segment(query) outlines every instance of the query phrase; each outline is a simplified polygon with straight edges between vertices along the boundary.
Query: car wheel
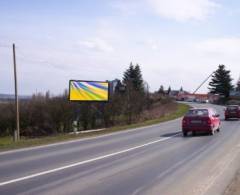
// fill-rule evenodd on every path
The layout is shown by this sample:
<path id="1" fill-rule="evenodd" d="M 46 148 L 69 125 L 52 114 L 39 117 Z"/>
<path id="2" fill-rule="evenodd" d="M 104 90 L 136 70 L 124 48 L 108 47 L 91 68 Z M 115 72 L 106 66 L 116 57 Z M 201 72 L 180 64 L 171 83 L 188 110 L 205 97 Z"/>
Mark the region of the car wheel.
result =
<path id="1" fill-rule="evenodd" d="M 229 120 L 227 119 L 229 118 L 225 118 L 225 121 Z"/>
<path id="2" fill-rule="evenodd" d="M 187 132 L 183 132 L 183 136 L 186 137 L 187 136 Z"/>
<path id="3" fill-rule="evenodd" d="M 217 130 L 217 132 L 220 132 L 220 126 Z"/>
<path id="4" fill-rule="evenodd" d="M 192 131 L 192 136 L 196 136 L 196 132 L 194 131 Z"/>

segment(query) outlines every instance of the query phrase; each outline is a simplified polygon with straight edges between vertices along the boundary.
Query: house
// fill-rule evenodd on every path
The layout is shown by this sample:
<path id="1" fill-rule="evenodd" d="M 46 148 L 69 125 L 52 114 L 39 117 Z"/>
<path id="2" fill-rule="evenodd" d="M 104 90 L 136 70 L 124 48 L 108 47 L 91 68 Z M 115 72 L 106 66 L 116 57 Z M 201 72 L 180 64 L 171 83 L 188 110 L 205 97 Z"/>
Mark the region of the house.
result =
<path id="1" fill-rule="evenodd" d="M 197 102 L 208 102 L 213 103 L 218 101 L 220 97 L 219 95 L 215 94 L 205 93 L 207 94 L 200 94 L 184 93 L 179 93 L 177 99 L 178 100 L 184 101 Z"/>
<path id="2" fill-rule="evenodd" d="M 179 94 L 177 100 L 189 101 L 194 102 L 192 101 L 197 102 L 204 102 L 208 101 L 208 94 L 197 94 L 185 93 L 183 94 Z"/>
<path id="3" fill-rule="evenodd" d="M 229 98 L 235 100 L 240 100 L 240 91 L 238 91 L 234 90 L 230 92 Z"/>
<path id="4" fill-rule="evenodd" d="M 109 91 L 111 95 L 114 94 L 115 91 L 117 86 L 120 81 L 119 79 L 115 79 L 111 81 L 109 81 Z"/>
<path id="5" fill-rule="evenodd" d="M 218 102 L 221 96 L 218 94 L 213 94 L 209 93 L 208 96 L 209 101 L 210 103 L 214 103 Z"/>
<path id="6" fill-rule="evenodd" d="M 109 89 L 110 95 L 112 95 L 117 91 L 123 92 L 125 91 L 125 87 L 121 82 L 119 79 L 114 79 L 116 80 L 109 81 Z"/>
<path id="7" fill-rule="evenodd" d="M 171 92 L 170 90 L 169 97 L 170 97 L 176 100 L 182 101 L 181 100 L 183 101 L 185 97 L 185 95 L 189 94 L 190 93 L 186 91 L 176 90 L 172 90 Z"/>
<path id="8" fill-rule="evenodd" d="M 221 96 L 217 94 L 205 93 L 199 94 L 201 93 L 190 93 L 186 91 L 182 90 L 172 90 L 169 94 L 170 97 L 178 101 L 182 101 L 199 102 L 207 102 L 214 103 L 218 101 L 220 97 Z"/>

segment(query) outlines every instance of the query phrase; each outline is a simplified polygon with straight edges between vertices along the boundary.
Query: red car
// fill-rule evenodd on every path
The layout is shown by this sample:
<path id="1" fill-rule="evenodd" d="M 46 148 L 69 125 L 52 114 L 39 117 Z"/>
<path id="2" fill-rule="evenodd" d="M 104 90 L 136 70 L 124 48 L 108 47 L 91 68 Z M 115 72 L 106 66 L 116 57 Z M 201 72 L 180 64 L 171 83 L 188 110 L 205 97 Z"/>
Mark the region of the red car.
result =
<path id="1" fill-rule="evenodd" d="M 230 118 L 240 118 L 240 106 L 236 105 L 229 105 L 225 110 L 225 120 L 228 120 Z"/>
<path id="2" fill-rule="evenodd" d="M 206 132 L 212 135 L 217 131 L 219 132 L 220 130 L 220 123 L 219 114 L 217 114 L 215 110 L 211 108 L 193 108 L 195 109 L 190 109 L 186 115 L 184 117 L 182 121 L 182 128 L 183 136 L 187 136 L 188 132 L 192 132 L 193 136 L 194 135 L 198 132 Z"/>

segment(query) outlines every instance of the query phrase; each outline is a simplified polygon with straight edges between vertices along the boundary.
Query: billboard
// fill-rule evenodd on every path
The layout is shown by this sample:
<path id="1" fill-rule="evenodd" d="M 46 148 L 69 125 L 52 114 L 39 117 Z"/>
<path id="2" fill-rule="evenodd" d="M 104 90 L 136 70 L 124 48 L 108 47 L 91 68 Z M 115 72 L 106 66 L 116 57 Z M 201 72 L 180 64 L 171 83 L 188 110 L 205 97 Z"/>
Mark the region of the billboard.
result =
<path id="1" fill-rule="evenodd" d="M 109 84 L 108 82 L 94 81 L 86 81 L 74 80 L 70 80 L 69 83 L 69 100 L 72 101 L 100 101 L 98 102 L 104 101 L 108 101 L 109 99 Z"/>

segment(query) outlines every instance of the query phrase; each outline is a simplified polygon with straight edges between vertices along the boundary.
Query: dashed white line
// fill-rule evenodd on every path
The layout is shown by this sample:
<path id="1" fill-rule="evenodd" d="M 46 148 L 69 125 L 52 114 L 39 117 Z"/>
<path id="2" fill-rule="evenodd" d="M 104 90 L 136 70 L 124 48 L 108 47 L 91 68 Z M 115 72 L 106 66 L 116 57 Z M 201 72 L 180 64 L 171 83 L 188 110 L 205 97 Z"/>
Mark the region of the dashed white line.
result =
<path id="1" fill-rule="evenodd" d="M 0 186 L 8 185 L 9 184 L 19 182 L 25 180 L 26 180 L 40 176 L 46 175 L 52 173 L 67 169 L 85 164 L 100 160 L 111 157 L 131 151 L 141 148 L 151 145 L 168 140 L 179 135 L 182 133 L 178 133 L 174 135 L 173 136 L 164 138 L 150 142 L 137 146 L 123 150 L 118 152 L 112 153 L 102 156 L 87 160 L 79 162 L 64 166 L 49 170 L 37 173 L 22 177 L 10 180 L 3 182 L 0 183 Z"/>
<path id="2" fill-rule="evenodd" d="M 0 155 L 5 155 L 14 153 L 18 152 L 22 152 L 34 150 L 50 147 L 62 145 L 74 143 L 87 141 L 90 140 L 99 139 L 112 136 L 120 135 L 125 133 L 129 133 L 137 131 L 142 130 L 149 128 L 156 127 L 163 125 L 164 125 L 181 120 L 182 117 L 172 120 L 160 123 L 147 126 L 140 127 L 136 128 L 134 128 L 127 130 L 117 132 L 109 133 L 102 135 L 98 135 L 93 137 L 81 138 L 74 140 L 66 141 L 50 144 L 43 145 L 39 146 L 35 146 L 26 148 L 10 150 L 8 151 L 0 152 Z"/>

